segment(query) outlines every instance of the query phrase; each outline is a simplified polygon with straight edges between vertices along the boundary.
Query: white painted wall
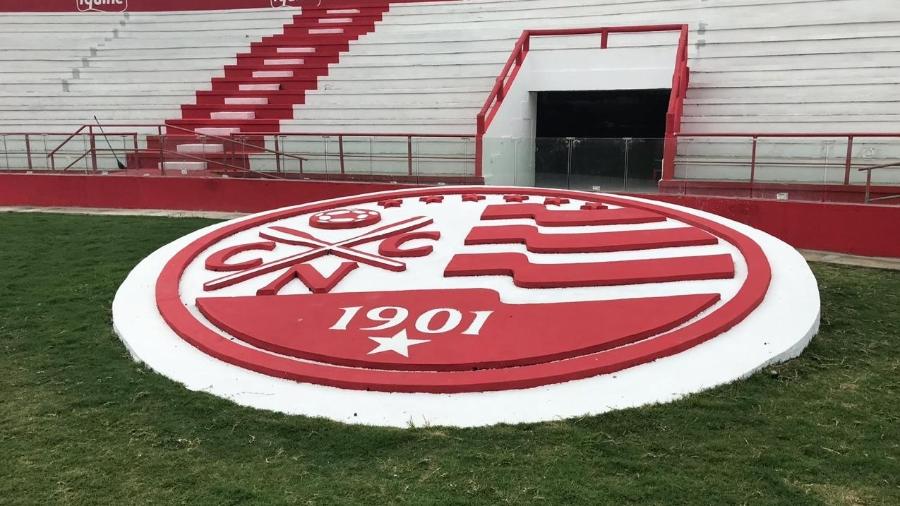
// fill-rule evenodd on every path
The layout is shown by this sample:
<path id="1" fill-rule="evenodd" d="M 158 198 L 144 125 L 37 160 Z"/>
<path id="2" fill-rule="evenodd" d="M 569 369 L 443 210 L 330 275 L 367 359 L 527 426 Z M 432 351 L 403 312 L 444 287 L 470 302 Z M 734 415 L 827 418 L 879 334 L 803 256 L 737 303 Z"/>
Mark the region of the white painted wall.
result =
<path id="1" fill-rule="evenodd" d="M 563 49 L 530 52 L 485 135 L 483 154 L 485 178 L 490 185 L 534 185 L 534 152 L 533 145 L 536 105 L 535 92 L 548 91 L 581 91 L 670 88 L 674 69 L 677 35 L 671 35 L 674 45 L 642 48 L 624 48 L 567 50 Z"/>

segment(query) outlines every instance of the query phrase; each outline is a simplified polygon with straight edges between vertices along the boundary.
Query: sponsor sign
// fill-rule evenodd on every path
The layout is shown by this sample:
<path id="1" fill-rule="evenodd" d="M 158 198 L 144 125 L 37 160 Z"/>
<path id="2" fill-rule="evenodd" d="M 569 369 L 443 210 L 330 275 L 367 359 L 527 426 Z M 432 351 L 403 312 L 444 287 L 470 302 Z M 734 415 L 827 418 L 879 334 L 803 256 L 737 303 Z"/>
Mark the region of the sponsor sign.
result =
<path id="1" fill-rule="evenodd" d="M 128 5 L 127 0 L 76 0 L 76 8 L 78 12 L 123 12 L 127 11 Z"/>
<path id="2" fill-rule="evenodd" d="M 406 416 L 427 423 L 475 424 L 555 418 L 603 411 L 596 400 L 625 395 L 623 406 L 659 401 L 735 379 L 767 363 L 795 355 L 812 336 L 818 323 L 818 293 L 806 263 L 788 246 L 753 229 L 676 206 L 608 195 L 518 188 L 471 187 L 410 190 L 360 196 L 271 211 L 204 230 L 160 250 L 135 270 L 120 292 L 114 312 L 117 329 L 136 357 L 149 363 L 195 361 L 218 371 L 204 376 L 202 366 L 162 367 L 164 373 L 190 384 L 192 374 L 218 379 L 214 391 L 245 375 L 271 388 L 269 402 L 284 395 L 284 404 L 264 405 L 219 392 L 245 404 L 361 422 L 400 425 Z M 148 339 L 174 345 L 184 356 L 140 352 Z M 514 407 L 498 412 L 478 404 L 477 398 L 499 400 Z M 354 399 L 380 407 L 350 416 Z M 129 296 L 139 278 L 144 291 L 130 310 Z M 137 315 L 151 319 L 155 325 L 128 330 Z M 705 361 L 717 347 L 738 355 Z M 550 396 L 537 412 L 531 405 L 534 397 Z M 310 407 L 310 400 L 324 398 L 332 407 Z M 796 311 L 782 316 L 778 304 L 793 304 Z M 560 392 L 586 391 L 580 401 Z M 329 413 L 343 402 L 350 402 L 340 415 Z M 470 407 L 459 412 L 446 413 L 453 404 Z M 744 332 L 754 337 L 739 343 Z"/>
<path id="3" fill-rule="evenodd" d="M 301 3 L 299 0 L 271 0 L 271 5 L 273 8 L 277 8 L 300 7 Z"/>

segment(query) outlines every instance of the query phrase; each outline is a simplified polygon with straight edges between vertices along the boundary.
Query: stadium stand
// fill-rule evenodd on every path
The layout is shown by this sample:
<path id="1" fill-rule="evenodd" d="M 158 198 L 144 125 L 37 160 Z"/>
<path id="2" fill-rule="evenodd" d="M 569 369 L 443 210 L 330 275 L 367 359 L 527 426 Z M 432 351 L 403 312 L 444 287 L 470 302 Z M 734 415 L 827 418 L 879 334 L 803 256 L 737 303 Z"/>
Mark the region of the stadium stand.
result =
<path id="1" fill-rule="evenodd" d="M 761 166 L 756 180 L 835 183 L 844 178 L 848 145 L 855 166 L 900 158 L 896 138 L 837 135 L 845 133 L 896 133 L 900 110 L 894 91 L 900 76 L 900 18 L 893 0 L 725 0 L 615 0 L 586 3 L 563 0 L 475 0 L 393 3 L 371 0 L 324 1 L 323 5 L 302 9 L 252 9 L 190 12 L 91 14 L 2 14 L 3 67 L 0 71 L 0 130 L 71 133 L 97 116 L 105 122 L 170 126 L 165 139 L 131 137 L 115 129 L 114 142 L 130 153 L 128 167 L 197 170 L 226 167 L 273 171 L 302 165 L 307 173 L 337 171 L 335 154 L 340 153 L 340 171 L 364 177 L 405 172 L 406 157 L 416 153 L 416 174 L 474 176 L 476 117 L 521 32 L 530 29 L 686 23 L 689 27 L 691 77 L 680 127 L 676 178 L 710 180 L 744 179 L 751 146 Z M 675 47 L 669 33 L 610 37 L 609 49 L 622 52 Z M 596 49 L 596 37 L 551 37 L 534 44 L 532 51 L 560 52 Z M 22 141 L 18 136 L 4 135 L 7 168 L 24 168 Z M 830 138 L 766 138 L 766 134 L 786 133 L 833 134 Z M 897 171 L 873 174 L 879 183 L 898 183 Z M 50 149 L 66 137 L 44 136 L 38 140 Z M 62 165 L 89 146 L 85 136 Z M 153 127 L 133 127 L 135 134 L 153 133 Z M 750 133 L 758 136 L 714 137 L 724 133 Z M 116 165 L 105 157 L 101 168 L 111 169 Z M 222 137 L 243 134 L 230 144 Z M 853 183 L 866 176 L 853 170 Z M 282 132 L 280 137 L 250 134 Z M 229 163 L 220 161 L 230 151 Z"/>

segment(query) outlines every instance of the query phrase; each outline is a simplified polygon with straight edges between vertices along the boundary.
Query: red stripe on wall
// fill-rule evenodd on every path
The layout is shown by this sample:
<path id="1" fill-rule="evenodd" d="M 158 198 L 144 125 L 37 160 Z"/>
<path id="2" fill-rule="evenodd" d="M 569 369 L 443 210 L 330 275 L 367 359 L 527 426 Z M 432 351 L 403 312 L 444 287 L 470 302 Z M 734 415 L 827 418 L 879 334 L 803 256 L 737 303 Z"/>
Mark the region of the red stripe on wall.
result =
<path id="1" fill-rule="evenodd" d="M 284 0 L 223 0 L 124 0 L 120 3 L 102 4 L 98 1 L 81 3 L 79 8 L 78 0 L 35 0 L 31 1 L 13 0 L 0 0 L 0 12 L 69 12 L 90 15 L 92 10 L 96 12 L 151 12 L 250 9 L 269 8 L 304 8 L 337 9 L 353 7 L 363 7 L 376 3 L 365 0 L 325 0 L 321 2 L 317 0 L 287 0 L 287 7 Z M 392 0 L 392 3 L 410 3 L 431 0 Z"/>
<path id="2" fill-rule="evenodd" d="M 330 182 L 259 179 L 172 177 L 142 177 L 124 176 L 0 174 L 0 205 L 16 206 L 71 207 L 132 209 L 160 209 L 201 211 L 256 212 L 287 206 L 365 193 L 400 189 L 414 186 L 380 183 Z"/>

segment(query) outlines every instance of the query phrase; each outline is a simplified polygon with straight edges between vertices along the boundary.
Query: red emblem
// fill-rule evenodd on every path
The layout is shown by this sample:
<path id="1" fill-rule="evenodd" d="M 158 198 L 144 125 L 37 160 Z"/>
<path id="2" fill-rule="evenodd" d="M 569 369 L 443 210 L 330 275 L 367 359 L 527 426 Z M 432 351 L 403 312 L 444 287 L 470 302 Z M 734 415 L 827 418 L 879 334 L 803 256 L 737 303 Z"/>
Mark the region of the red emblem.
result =
<path id="1" fill-rule="evenodd" d="M 381 219 L 380 213 L 374 210 L 360 209 L 338 209 L 318 213 L 312 216 L 309 221 L 311 226 L 315 228 L 333 230 L 337 229 L 360 228 L 378 223 Z"/>
<path id="2" fill-rule="evenodd" d="M 460 392 L 526 388 L 609 373 L 683 351 L 718 335 L 742 320 L 762 301 L 771 279 L 768 261 L 757 244 L 742 234 L 717 222 L 666 207 L 611 196 L 548 190 L 486 188 L 483 193 L 448 188 L 401 191 L 291 208 L 232 223 L 193 242 L 170 260 L 157 281 L 157 308 L 170 327 L 197 348 L 224 361 L 273 376 L 345 388 L 409 392 Z"/>

